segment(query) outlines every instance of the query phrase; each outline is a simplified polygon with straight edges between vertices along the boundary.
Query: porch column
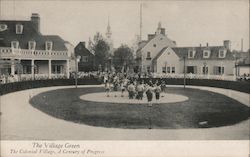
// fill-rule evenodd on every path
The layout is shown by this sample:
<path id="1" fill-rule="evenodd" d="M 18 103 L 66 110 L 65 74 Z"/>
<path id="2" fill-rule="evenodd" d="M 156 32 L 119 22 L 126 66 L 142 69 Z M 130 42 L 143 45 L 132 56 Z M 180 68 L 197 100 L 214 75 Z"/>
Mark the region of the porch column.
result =
<path id="1" fill-rule="evenodd" d="M 69 78 L 69 60 L 67 58 L 66 63 L 66 77 Z"/>
<path id="2" fill-rule="evenodd" d="M 48 62 L 48 76 L 50 80 L 51 78 L 51 59 L 49 59 Z"/>
<path id="3" fill-rule="evenodd" d="M 34 79 L 34 70 L 35 68 L 34 63 L 34 59 L 32 59 L 31 62 L 31 71 L 32 79 Z"/>
<path id="4" fill-rule="evenodd" d="M 15 75 L 15 65 L 14 61 L 16 60 L 12 59 L 11 60 L 11 75 Z"/>

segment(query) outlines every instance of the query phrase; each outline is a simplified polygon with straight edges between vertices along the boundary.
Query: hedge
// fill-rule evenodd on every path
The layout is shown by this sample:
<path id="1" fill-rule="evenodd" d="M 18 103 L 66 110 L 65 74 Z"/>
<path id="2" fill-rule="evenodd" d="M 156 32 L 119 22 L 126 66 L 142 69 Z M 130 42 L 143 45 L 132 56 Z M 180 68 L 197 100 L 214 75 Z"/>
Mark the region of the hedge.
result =
<path id="1" fill-rule="evenodd" d="M 0 95 L 2 95 L 13 92 L 27 89 L 44 87 L 57 86 L 64 86 L 75 85 L 75 80 L 73 79 L 52 79 L 48 80 L 37 80 L 29 81 L 17 82 L 5 84 L 0 85 Z M 186 79 L 186 85 L 203 86 L 213 87 L 229 89 L 247 93 L 250 93 L 250 83 L 245 81 L 228 81 L 220 80 L 200 79 Z M 163 79 L 155 78 L 150 79 L 154 82 L 155 82 L 157 79 L 160 83 L 162 79 L 166 81 L 168 85 L 183 85 L 183 78 L 165 78 Z M 95 85 L 103 83 L 101 82 L 103 81 L 96 79 L 98 78 L 80 78 L 82 79 L 78 79 L 78 84 L 81 85 Z M 147 82 L 150 80 L 149 78 L 143 78 L 144 81 Z"/>
<path id="2" fill-rule="evenodd" d="M 3 84 L 0 85 L 0 95 L 2 95 L 13 92 L 28 89 L 44 87 L 57 86 L 66 86 L 75 85 L 75 80 L 73 79 L 49 79 L 47 80 L 34 80 L 18 82 Z M 78 84 L 81 85 L 94 85 L 101 84 L 101 81 L 95 78 L 81 78 L 83 79 L 78 79 Z"/>

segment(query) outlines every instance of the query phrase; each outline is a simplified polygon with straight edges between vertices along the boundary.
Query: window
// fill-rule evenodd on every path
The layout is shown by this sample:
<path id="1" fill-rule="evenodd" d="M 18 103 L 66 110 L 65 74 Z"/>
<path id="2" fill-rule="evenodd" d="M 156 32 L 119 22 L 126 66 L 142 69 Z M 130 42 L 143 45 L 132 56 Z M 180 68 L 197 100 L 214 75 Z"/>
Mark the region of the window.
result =
<path id="1" fill-rule="evenodd" d="M 207 50 L 204 50 L 203 53 L 203 58 L 209 58 L 209 52 L 211 51 Z"/>
<path id="2" fill-rule="evenodd" d="M 214 66 L 214 74 L 217 75 L 223 75 L 224 73 L 224 67 L 220 66 Z"/>
<path id="3" fill-rule="evenodd" d="M 155 47 L 156 47 L 156 44 L 152 45 Z"/>
<path id="4" fill-rule="evenodd" d="M 147 66 L 147 72 L 150 73 L 150 66 Z"/>
<path id="5" fill-rule="evenodd" d="M 191 50 L 188 52 L 188 58 L 194 58 L 195 51 Z"/>
<path id="6" fill-rule="evenodd" d="M 35 50 L 36 44 L 36 42 L 34 41 L 29 41 L 29 49 L 31 50 Z"/>
<path id="7" fill-rule="evenodd" d="M 166 67 L 162 67 L 162 73 L 166 73 Z"/>
<path id="8" fill-rule="evenodd" d="M 175 73 L 175 67 L 172 67 L 172 73 Z"/>
<path id="9" fill-rule="evenodd" d="M 18 49 L 19 47 L 19 42 L 17 41 L 12 41 L 11 43 L 11 47 L 15 49 Z"/>
<path id="10" fill-rule="evenodd" d="M 31 74 L 31 65 L 23 65 L 23 74 Z"/>
<path id="11" fill-rule="evenodd" d="M 147 59 L 151 59 L 151 53 L 149 52 L 147 52 Z"/>
<path id="12" fill-rule="evenodd" d="M 88 62 L 88 56 L 82 56 L 81 58 L 82 62 Z"/>
<path id="13" fill-rule="evenodd" d="M 46 49 L 47 51 L 51 51 L 52 49 L 52 42 L 50 41 L 46 41 Z"/>
<path id="14" fill-rule="evenodd" d="M 170 67 L 167 67 L 167 73 L 170 73 Z"/>
<path id="15" fill-rule="evenodd" d="M 19 24 L 17 24 L 16 27 L 16 34 L 22 34 L 23 32 L 23 25 Z"/>
<path id="16" fill-rule="evenodd" d="M 202 69 L 202 73 L 206 75 L 207 73 L 208 75 L 208 66 L 203 66 Z"/>
<path id="17" fill-rule="evenodd" d="M 52 65 L 52 73 L 55 74 L 62 74 L 63 72 L 63 65 Z"/>
<path id="18" fill-rule="evenodd" d="M 225 51 L 224 50 L 220 50 L 219 53 L 219 58 L 224 58 L 225 56 Z"/>

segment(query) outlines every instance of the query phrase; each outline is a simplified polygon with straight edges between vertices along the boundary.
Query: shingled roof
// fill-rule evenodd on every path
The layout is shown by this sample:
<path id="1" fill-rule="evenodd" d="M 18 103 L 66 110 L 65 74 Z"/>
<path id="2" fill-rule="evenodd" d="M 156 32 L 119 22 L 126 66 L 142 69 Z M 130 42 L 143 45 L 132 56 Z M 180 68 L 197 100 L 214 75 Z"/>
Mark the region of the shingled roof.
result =
<path id="1" fill-rule="evenodd" d="M 234 60 L 234 57 L 232 53 L 228 50 L 227 49 L 226 56 L 223 58 L 219 58 L 219 50 L 224 49 L 226 48 L 223 46 L 209 46 L 207 47 L 178 47 L 172 48 L 173 50 L 179 58 L 187 57 L 188 55 L 188 51 L 191 50 L 195 50 L 196 52 L 194 58 L 189 58 L 187 59 L 194 60 L 199 60 L 203 59 L 210 60 Z M 211 52 L 209 58 L 203 58 L 203 52 L 205 49 L 209 49 Z"/>
<path id="2" fill-rule="evenodd" d="M 53 45 L 52 50 L 57 51 L 66 51 L 67 49 L 65 45 L 64 46 L 65 41 L 60 37 L 56 35 L 43 35 L 35 29 L 33 22 L 29 21 L 16 21 L 2 20 L 1 19 L 0 24 L 6 24 L 7 26 L 7 30 L 1 31 L 0 32 L 0 38 L 2 38 L 2 40 L 0 40 L 0 47 L 10 47 L 11 45 L 11 41 L 19 41 L 19 47 L 22 49 L 28 49 L 28 45 L 29 41 L 35 41 L 36 43 L 36 49 L 39 50 L 45 50 L 45 45 L 46 41 L 52 41 L 53 43 Z M 16 34 L 16 24 L 20 24 L 23 25 L 23 33 L 21 34 Z"/>
<path id="3" fill-rule="evenodd" d="M 219 58 L 219 50 L 224 49 L 226 48 L 223 46 L 210 46 L 208 47 L 177 47 L 171 48 L 179 58 L 183 58 L 184 56 L 188 59 L 193 60 L 203 60 L 201 59 L 210 60 L 233 60 L 235 59 L 233 55 L 228 49 L 226 55 L 224 58 Z M 153 62 L 155 62 L 164 52 L 168 47 L 165 47 L 159 51 L 152 61 Z M 211 53 L 209 58 L 203 58 L 203 50 L 206 50 L 204 49 L 208 49 L 212 52 Z M 196 52 L 194 58 L 188 58 L 188 51 L 190 50 L 195 50 Z"/>

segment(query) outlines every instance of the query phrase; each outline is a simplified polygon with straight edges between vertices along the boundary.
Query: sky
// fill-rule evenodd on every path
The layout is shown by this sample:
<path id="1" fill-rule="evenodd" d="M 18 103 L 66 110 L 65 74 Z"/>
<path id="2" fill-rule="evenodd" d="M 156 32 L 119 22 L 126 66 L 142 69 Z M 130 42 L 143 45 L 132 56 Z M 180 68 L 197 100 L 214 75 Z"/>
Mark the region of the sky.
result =
<path id="1" fill-rule="evenodd" d="M 147 35 L 155 32 L 159 21 L 161 22 L 162 27 L 166 28 L 166 33 L 169 38 L 176 41 L 178 46 L 199 46 L 201 43 L 204 47 L 207 43 L 210 45 L 222 45 L 224 40 L 231 40 L 232 49 L 241 50 L 241 39 L 243 39 L 243 46 L 244 50 L 249 49 L 249 0 L 237 0 L 218 1 L 206 0 L 200 1 L 190 0 L 184 1 L 180 0 L 176 1 L 149 1 L 151 0 L 143 1 L 83 1 L 75 0 L 71 1 L 63 0 L 36 0 L 32 1 L 26 0 L 0 0 L 0 18 L 3 20 L 29 20 L 32 13 L 39 13 L 41 20 L 41 32 L 45 35 L 59 35 L 65 40 L 70 42 L 74 45 L 81 41 L 88 41 L 90 37 L 93 38 L 97 31 L 105 35 L 109 17 L 112 34 L 112 37 L 115 47 L 125 44 L 131 45 L 140 31 L 140 4 L 143 3 L 142 14 L 142 38 L 146 41 Z"/>

